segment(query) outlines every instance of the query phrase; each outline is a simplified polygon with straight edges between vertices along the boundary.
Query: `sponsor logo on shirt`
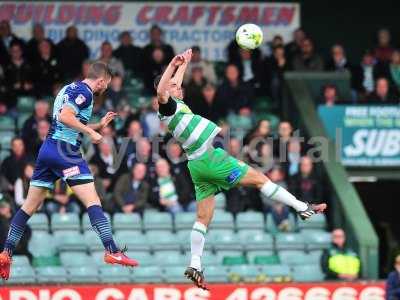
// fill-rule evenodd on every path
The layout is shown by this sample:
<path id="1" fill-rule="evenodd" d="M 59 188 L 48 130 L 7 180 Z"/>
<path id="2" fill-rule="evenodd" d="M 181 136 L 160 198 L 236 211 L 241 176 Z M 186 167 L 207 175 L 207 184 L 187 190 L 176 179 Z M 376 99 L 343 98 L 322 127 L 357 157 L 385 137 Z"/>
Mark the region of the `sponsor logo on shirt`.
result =
<path id="1" fill-rule="evenodd" d="M 86 99 L 82 94 L 79 94 L 75 100 L 75 103 L 78 105 L 80 105 L 84 103 Z"/>
<path id="2" fill-rule="evenodd" d="M 77 166 L 73 166 L 75 167 L 72 167 L 65 169 L 62 171 L 65 178 L 71 177 L 77 175 L 81 174 L 80 173 L 79 167 Z"/>
<path id="3" fill-rule="evenodd" d="M 233 183 L 241 176 L 242 172 L 239 168 L 235 168 L 235 170 L 234 168 L 226 179 L 229 184 L 232 184 Z"/>

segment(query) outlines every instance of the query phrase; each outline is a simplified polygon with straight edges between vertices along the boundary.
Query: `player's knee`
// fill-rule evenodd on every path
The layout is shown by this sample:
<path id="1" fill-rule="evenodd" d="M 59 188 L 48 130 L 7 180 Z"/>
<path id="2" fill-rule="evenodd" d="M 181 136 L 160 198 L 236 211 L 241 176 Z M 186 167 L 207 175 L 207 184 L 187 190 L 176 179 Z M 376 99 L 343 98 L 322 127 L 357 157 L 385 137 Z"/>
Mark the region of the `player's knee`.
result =
<path id="1" fill-rule="evenodd" d="M 255 184 L 258 189 L 261 189 L 264 184 L 269 181 L 269 178 L 261 172 L 257 172 L 256 176 L 255 177 Z"/>
<path id="2" fill-rule="evenodd" d="M 209 210 L 206 210 L 202 211 L 198 211 L 197 214 L 197 221 L 203 224 L 208 227 L 209 223 L 210 224 L 212 217 L 212 212 L 208 211 Z"/>

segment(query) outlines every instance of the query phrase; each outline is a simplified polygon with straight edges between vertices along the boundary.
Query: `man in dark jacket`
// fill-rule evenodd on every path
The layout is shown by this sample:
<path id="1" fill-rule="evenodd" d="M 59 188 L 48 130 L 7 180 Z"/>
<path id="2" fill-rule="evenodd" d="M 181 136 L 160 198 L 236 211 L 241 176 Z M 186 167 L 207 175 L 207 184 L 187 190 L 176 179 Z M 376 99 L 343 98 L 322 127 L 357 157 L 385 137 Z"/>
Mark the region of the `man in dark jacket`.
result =
<path id="1" fill-rule="evenodd" d="M 148 183 L 144 180 L 146 173 L 146 165 L 142 163 L 136 163 L 132 169 L 130 173 L 124 174 L 120 176 L 116 183 L 114 190 L 114 199 L 115 203 L 119 208 L 122 212 L 128 213 L 137 212 L 142 213 L 147 204 L 149 193 L 150 188 Z"/>
<path id="2" fill-rule="evenodd" d="M 22 49 L 23 49 L 25 45 L 22 39 L 18 38 L 15 34 L 12 33 L 12 30 L 9 21 L 3 19 L 0 23 L 0 65 L 4 65 L 3 66 L 7 65 L 10 61 L 9 50 L 11 46 L 12 45 L 16 43 L 20 44 Z"/>
<path id="3" fill-rule="evenodd" d="M 60 41 L 57 45 L 57 53 L 59 60 L 59 65 L 63 75 L 66 79 L 68 78 L 72 79 L 77 77 L 80 73 L 82 64 L 89 56 L 89 49 L 85 43 L 80 39 L 78 37 L 78 29 L 74 26 L 69 26 L 66 31 L 66 37 Z"/>
<path id="4" fill-rule="evenodd" d="M 329 249 L 325 250 L 321 258 L 321 263 L 322 269 L 326 276 L 326 279 L 336 279 L 350 281 L 357 279 L 360 271 L 360 260 L 357 254 L 351 249 L 346 246 L 346 239 L 345 232 L 341 229 L 335 229 L 332 233 L 332 244 Z"/>
<path id="5" fill-rule="evenodd" d="M 142 54 L 142 50 L 140 47 L 133 45 L 132 38 L 128 31 L 125 31 L 120 34 L 119 40 L 120 38 L 120 44 L 118 48 L 113 52 L 113 56 L 117 58 L 122 62 L 125 69 L 131 71 L 136 75 L 140 75 L 142 71 L 143 61 Z"/>
<path id="6" fill-rule="evenodd" d="M 396 255 L 394 266 L 395 270 L 391 272 L 388 276 L 386 283 L 386 300 L 400 300 L 400 255 Z"/>

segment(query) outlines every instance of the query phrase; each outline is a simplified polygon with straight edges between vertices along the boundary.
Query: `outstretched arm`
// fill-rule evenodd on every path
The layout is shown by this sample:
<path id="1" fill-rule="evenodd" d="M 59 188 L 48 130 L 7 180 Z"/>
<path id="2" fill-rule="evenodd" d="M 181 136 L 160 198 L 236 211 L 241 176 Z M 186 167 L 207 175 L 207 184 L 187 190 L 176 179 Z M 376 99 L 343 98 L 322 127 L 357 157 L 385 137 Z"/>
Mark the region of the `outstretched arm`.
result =
<path id="1" fill-rule="evenodd" d="M 159 103 L 165 103 L 167 102 L 169 97 L 168 88 L 171 79 L 177 67 L 181 65 L 184 61 L 184 59 L 182 55 L 176 55 L 172 60 L 167 67 L 163 74 L 157 87 L 157 95 Z"/>
<path id="2" fill-rule="evenodd" d="M 184 59 L 184 62 L 180 65 L 175 73 L 174 78 L 173 76 L 172 80 L 177 86 L 181 87 L 183 80 L 185 72 L 190 61 L 192 56 L 192 49 L 187 49 L 182 55 Z"/>

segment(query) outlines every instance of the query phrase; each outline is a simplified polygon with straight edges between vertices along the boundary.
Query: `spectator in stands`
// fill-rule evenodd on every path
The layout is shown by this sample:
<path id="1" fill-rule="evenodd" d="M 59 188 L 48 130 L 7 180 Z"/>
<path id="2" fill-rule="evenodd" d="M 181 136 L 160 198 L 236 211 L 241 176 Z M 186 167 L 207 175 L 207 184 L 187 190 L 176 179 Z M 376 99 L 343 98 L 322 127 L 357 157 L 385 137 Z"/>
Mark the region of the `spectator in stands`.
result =
<path id="1" fill-rule="evenodd" d="M 248 145 L 252 141 L 256 139 L 260 141 L 262 140 L 266 142 L 269 137 L 271 137 L 270 121 L 266 120 L 259 120 L 254 128 L 250 131 L 248 133 L 245 137 L 244 142 L 245 145 Z"/>
<path id="2" fill-rule="evenodd" d="M 11 220 L 12 216 L 12 212 L 11 205 L 6 201 L 0 201 L 0 245 L 4 245 L 6 240 Z M 31 262 L 32 259 L 32 255 L 28 249 L 28 245 L 31 235 L 31 230 L 29 226 L 27 226 L 23 235 L 16 248 L 13 252 L 14 255 L 26 255 Z"/>
<path id="3" fill-rule="evenodd" d="M 198 67 L 202 69 L 204 77 L 208 83 L 216 84 L 217 82 L 217 77 L 215 72 L 214 65 L 210 62 L 202 58 L 200 46 L 194 46 L 190 49 L 192 49 L 192 56 L 190 64 L 188 66 L 184 76 L 184 83 L 187 84 L 190 80 L 190 74 L 192 74 L 192 69 Z"/>
<path id="4" fill-rule="evenodd" d="M 282 36 L 280 35 L 275 35 L 270 42 L 267 42 L 260 46 L 262 53 L 266 58 L 268 58 L 272 55 L 273 49 L 275 49 L 277 47 L 284 47 L 284 41 Z"/>
<path id="5" fill-rule="evenodd" d="M 189 171 L 187 167 L 186 157 L 183 153 L 181 146 L 175 141 L 171 139 L 169 143 L 167 144 L 166 155 L 170 165 L 172 175 L 178 175 L 182 174 L 185 176 L 189 175 L 188 173 Z"/>
<path id="6" fill-rule="evenodd" d="M 286 174 L 289 176 L 293 176 L 299 173 L 301 158 L 302 153 L 301 144 L 298 138 L 290 138 L 287 144 L 286 143 L 287 148 L 281 150 L 285 152 L 283 153 L 281 152 L 283 160 L 283 162 L 281 159 L 281 164 L 284 169 Z"/>
<path id="7" fill-rule="evenodd" d="M 191 70 L 191 75 L 187 85 L 186 85 L 184 90 L 185 92 L 185 99 L 187 103 L 190 108 L 195 114 L 199 114 L 202 109 L 202 97 L 203 99 L 202 91 L 207 82 L 201 67 L 192 67 Z"/>
<path id="8" fill-rule="evenodd" d="M 389 81 L 385 78 L 378 78 L 375 83 L 375 90 L 367 97 L 368 103 L 375 104 L 398 104 L 399 102 L 399 96 L 396 92 L 392 90 L 389 84 Z"/>
<path id="9" fill-rule="evenodd" d="M 153 187 L 153 192 L 158 190 L 159 202 L 162 208 L 171 213 L 175 214 L 184 210 L 187 211 L 195 211 L 195 202 L 191 193 L 190 188 L 185 182 L 183 174 L 177 174 L 173 176 L 170 171 L 170 167 L 166 159 L 159 159 L 156 163 L 157 186 Z"/>
<path id="10" fill-rule="evenodd" d="M 313 162 L 310 157 L 302 156 L 300 163 L 300 169 L 298 173 L 290 177 L 289 182 L 291 192 L 299 199 L 305 202 L 312 203 L 321 203 L 322 199 L 323 191 L 319 178 L 314 170 L 314 166 Z"/>
<path id="11" fill-rule="evenodd" d="M 392 53 L 394 50 L 391 44 L 391 36 L 389 30 L 385 28 L 381 28 L 377 33 L 377 44 L 374 50 L 374 54 L 375 58 L 379 61 L 384 62 L 390 61 Z"/>
<path id="12" fill-rule="evenodd" d="M 28 145 L 30 146 L 28 151 L 33 157 L 37 157 L 38 154 L 40 149 L 48 134 L 48 132 L 50 128 L 50 124 L 47 120 L 43 119 L 43 120 L 38 121 L 37 127 L 37 131 L 36 136 L 37 136 L 36 140 L 34 140 L 32 144 Z"/>
<path id="13" fill-rule="evenodd" d="M 123 171 L 122 170 L 118 164 L 117 157 L 113 148 L 115 144 L 112 138 L 105 138 L 102 143 L 98 144 L 98 151 L 93 157 L 90 162 L 98 166 L 99 172 L 99 177 L 103 179 L 103 184 L 105 187 L 107 192 L 112 190 L 115 181 L 120 174 L 119 170 Z"/>
<path id="14" fill-rule="evenodd" d="M 32 28 L 32 37 L 28 42 L 26 46 L 26 57 L 29 62 L 33 64 L 37 63 L 36 62 L 39 58 L 39 45 L 41 41 L 47 40 L 47 42 L 51 44 L 51 47 L 53 47 L 53 43 L 50 39 L 46 39 L 45 32 L 43 25 L 39 23 L 35 23 Z"/>
<path id="15" fill-rule="evenodd" d="M 155 165 L 154 161 L 156 161 L 160 156 L 156 153 L 152 153 L 151 143 L 145 138 L 139 138 L 135 144 L 135 151 L 128 156 L 127 161 L 127 165 L 129 169 L 133 167 L 136 164 L 140 162 L 145 164 L 147 168 L 146 177 L 147 180 L 155 180 L 156 176 L 155 171 Z"/>
<path id="16" fill-rule="evenodd" d="M 7 106 L 1 98 L 0 99 L 0 117 L 7 116 L 9 116 L 9 112 Z"/>
<path id="17" fill-rule="evenodd" d="M 0 22 L 0 65 L 7 66 L 10 62 L 10 58 L 9 54 L 11 46 L 15 44 L 19 44 L 22 50 L 24 48 L 24 44 L 23 40 L 18 37 L 13 33 L 10 24 L 11 23 L 7 20 L 3 20 L 1 21 Z"/>
<path id="18" fill-rule="evenodd" d="M 56 57 L 53 49 L 53 45 L 46 39 L 44 39 L 38 43 L 38 56 L 33 67 L 33 80 L 35 87 L 35 93 L 37 97 L 51 96 L 53 88 L 56 83 L 61 81 L 61 76 L 58 64 L 58 61 Z"/>
<path id="19" fill-rule="evenodd" d="M 395 270 L 390 273 L 387 278 L 386 285 L 386 300 L 399 300 L 400 298 L 400 255 L 397 255 L 395 259 L 394 266 Z"/>
<path id="20" fill-rule="evenodd" d="M 238 65 L 240 65 L 241 59 L 241 55 L 240 53 L 241 49 L 238 45 L 235 39 L 233 39 L 229 44 L 227 48 L 228 58 L 228 63 Z M 261 51 L 259 48 L 257 48 L 251 51 L 252 61 L 258 61 L 262 58 Z"/>
<path id="21" fill-rule="evenodd" d="M 382 77 L 383 77 L 389 80 L 390 86 L 398 92 L 400 91 L 400 50 L 395 49 L 392 53 L 391 57 L 390 62 L 382 63 L 378 63 L 376 66 L 376 70 L 377 76 Z"/>
<path id="22" fill-rule="evenodd" d="M 265 95 L 266 93 L 265 89 L 266 85 L 265 76 L 262 64 L 261 55 L 257 56 L 253 55 L 253 51 L 242 49 L 242 47 L 239 51 L 239 60 L 235 62 L 235 63 L 238 68 L 241 80 L 246 83 L 250 84 L 254 88 L 258 95 Z"/>
<path id="23" fill-rule="evenodd" d="M 371 51 L 366 51 L 363 57 L 360 65 L 355 74 L 355 80 L 359 94 L 359 99 L 365 99 L 366 95 L 370 93 L 374 90 L 375 80 L 378 76 L 376 66 L 376 60 L 373 55 Z"/>
<path id="24" fill-rule="evenodd" d="M 116 183 L 114 190 L 114 200 L 119 210 L 123 211 L 124 213 L 128 213 L 137 212 L 142 213 L 146 206 L 148 200 L 150 188 L 149 184 L 145 181 L 146 171 L 146 165 L 142 163 L 136 163 L 133 167 L 130 173 L 124 174 L 120 176 Z"/>
<path id="25" fill-rule="evenodd" d="M 149 108 L 142 116 L 142 118 L 141 123 L 144 124 L 143 128 L 146 128 L 145 136 L 151 138 L 155 137 L 158 134 L 160 126 L 160 119 L 158 116 L 158 102 L 157 97 L 153 97 L 151 100 L 151 104 Z"/>
<path id="26" fill-rule="evenodd" d="M 17 96 L 29 95 L 33 95 L 33 71 L 32 67 L 23 57 L 23 50 L 21 44 L 17 43 L 13 43 L 10 47 L 10 60 L 9 64 L 5 68 L 5 75 L 6 85 L 12 100 L 16 101 L 15 100 Z M 14 107 L 15 102 L 9 104 Z"/>
<path id="27" fill-rule="evenodd" d="M 293 69 L 296 71 L 322 71 L 324 68 L 324 63 L 320 55 L 315 52 L 314 43 L 310 38 L 304 38 L 301 44 L 301 52 L 294 56 L 292 63 Z"/>
<path id="28" fill-rule="evenodd" d="M 243 138 L 246 134 L 254 125 L 254 116 L 252 111 L 249 107 L 245 106 L 244 106 L 240 108 L 239 109 L 238 113 L 233 113 L 232 111 L 229 115 L 228 114 L 227 121 L 231 128 L 233 135 L 239 138 Z"/>
<path id="29" fill-rule="evenodd" d="M 306 34 L 302 28 L 297 28 L 293 33 L 293 41 L 289 43 L 285 46 L 285 52 L 287 56 L 288 61 L 291 62 L 295 56 L 301 53 L 301 46 L 303 41 L 306 37 Z"/>
<path id="30" fill-rule="evenodd" d="M 113 49 L 111 43 L 107 41 L 106 41 L 102 43 L 100 50 L 100 55 L 99 60 L 107 64 L 113 74 L 117 74 L 123 78 L 125 74 L 124 66 L 120 60 L 113 56 Z"/>
<path id="31" fill-rule="evenodd" d="M 286 158 L 287 148 L 288 143 L 292 136 L 293 130 L 293 128 L 289 121 L 282 121 L 279 123 L 278 130 L 278 134 L 274 139 L 274 157 L 279 157 L 281 161 L 282 159 L 280 158 Z"/>
<path id="32" fill-rule="evenodd" d="M 5 77 L 4 70 L 1 64 L 0 66 L 0 101 L 2 101 L 2 103 L 6 104 L 5 98 L 7 97 L 7 87 Z"/>
<path id="33" fill-rule="evenodd" d="M 237 66 L 233 64 L 229 64 L 225 70 L 225 78 L 223 82 L 219 87 L 217 91 L 218 107 L 219 105 L 221 117 L 226 117 L 229 111 L 234 111 L 232 112 L 238 113 L 241 108 L 247 106 L 251 106 L 253 100 L 254 92 L 253 88 L 248 84 L 244 83 L 240 80 L 239 73 Z"/>
<path id="34" fill-rule="evenodd" d="M 327 71 L 344 72 L 349 72 L 351 79 L 351 88 L 356 91 L 358 91 L 360 87 L 360 83 L 357 79 L 357 71 L 356 67 L 349 62 L 346 55 L 344 48 L 341 44 L 334 44 L 331 49 L 331 56 L 327 63 L 326 68 Z"/>
<path id="35" fill-rule="evenodd" d="M 121 61 L 125 70 L 129 70 L 131 72 L 135 75 L 140 75 L 142 71 L 143 65 L 142 49 L 140 47 L 133 45 L 133 40 L 131 34 L 127 31 L 122 31 L 119 37 L 120 44 L 118 48 L 114 50 L 113 55 L 115 57 Z"/>
<path id="36" fill-rule="evenodd" d="M 161 49 L 164 54 L 164 58 L 165 62 L 167 62 L 171 61 L 175 54 L 174 55 L 174 50 L 172 46 L 168 44 L 166 44 L 163 40 L 163 32 L 161 28 L 157 25 L 153 25 L 150 29 L 150 43 L 144 47 L 143 51 L 144 57 L 145 66 L 147 67 L 149 62 L 150 64 L 153 60 L 154 58 L 153 51 L 158 48 Z"/>
<path id="37" fill-rule="evenodd" d="M 71 189 L 65 181 L 60 179 L 55 182 L 54 189 L 45 204 L 47 213 L 50 215 L 56 213 L 74 213 L 78 214 L 81 212 L 81 208 L 77 199 L 73 193 Z"/>
<path id="38" fill-rule="evenodd" d="M 120 103 L 126 103 L 127 101 L 127 96 L 125 91 L 123 88 L 123 79 L 121 75 L 119 74 L 115 74 L 112 78 L 109 88 L 106 91 L 106 96 L 105 105 L 108 111 L 109 110 L 116 110 L 116 109 Z"/>
<path id="39" fill-rule="evenodd" d="M 328 84 L 323 87 L 323 98 L 321 102 L 330 107 L 335 105 L 338 101 L 338 91 L 336 86 L 332 84 Z"/>
<path id="40" fill-rule="evenodd" d="M 17 207 L 21 207 L 26 199 L 29 187 L 29 183 L 32 177 L 34 169 L 34 165 L 31 163 L 27 163 L 24 167 L 22 177 L 17 178 L 14 185 L 14 200 Z"/>
<path id="41" fill-rule="evenodd" d="M 283 96 L 283 87 L 284 77 L 283 79 L 284 74 L 289 68 L 289 62 L 286 57 L 285 52 L 285 48 L 282 46 L 277 46 L 273 48 L 273 52 L 271 57 L 266 59 L 265 65 L 267 81 L 270 83 L 270 91 L 273 98 L 276 103 L 281 103 Z"/>
<path id="42" fill-rule="evenodd" d="M 38 134 L 37 130 L 39 121 L 44 120 L 51 124 L 50 110 L 48 101 L 40 100 L 35 103 L 34 113 L 25 121 L 21 130 L 21 136 L 24 141 L 26 145 L 33 145 L 38 138 Z"/>
<path id="43" fill-rule="evenodd" d="M 159 47 L 152 47 L 153 50 L 145 65 L 146 66 L 143 71 L 143 74 L 145 90 L 148 94 L 153 94 L 155 93 L 153 84 L 155 77 L 162 73 L 165 67 L 167 66 L 168 62 L 165 55 L 163 48 Z"/>
<path id="44" fill-rule="evenodd" d="M 201 97 L 200 104 L 197 109 L 197 113 L 205 118 L 206 118 L 214 122 L 216 122 L 222 117 L 218 114 L 220 109 L 218 106 L 218 102 L 216 98 L 216 92 L 217 94 L 216 88 L 213 84 L 209 83 L 207 83 L 202 89 L 202 93 Z"/>
<path id="45" fill-rule="evenodd" d="M 23 175 L 24 166 L 34 160 L 31 156 L 27 154 L 24 143 L 22 139 L 18 137 L 14 137 L 11 142 L 11 153 L 8 157 L 3 160 L 0 170 L 0 173 L 3 177 L 5 181 L 7 187 L 7 191 L 12 192 L 13 194 L 15 181 Z"/>
<path id="46" fill-rule="evenodd" d="M 66 34 L 65 38 L 60 41 L 57 45 L 57 53 L 59 60 L 59 66 L 64 78 L 68 81 L 75 78 L 80 74 L 81 70 L 82 64 L 89 56 L 89 49 L 86 44 L 82 40 L 78 38 L 78 30 L 75 26 L 71 26 L 66 29 Z"/>
<path id="47" fill-rule="evenodd" d="M 242 145 L 240 140 L 234 137 L 233 137 L 229 139 L 227 149 L 228 153 L 232 156 L 238 159 L 242 160 L 243 158 L 243 150 Z"/>
<path id="48" fill-rule="evenodd" d="M 283 232 L 293 230 L 289 221 L 289 214 L 290 212 L 289 207 L 281 203 L 271 200 L 262 195 L 262 199 L 264 204 L 264 210 L 269 211 L 274 222 L 278 229 Z M 285 176 L 284 172 L 280 167 L 276 165 L 268 172 L 268 177 L 274 182 L 283 188 L 287 189 L 287 184 L 285 180 Z"/>
<path id="49" fill-rule="evenodd" d="M 321 258 L 321 265 L 327 279 L 332 280 L 340 280 L 351 281 L 357 279 L 359 275 L 360 269 L 360 260 L 357 254 L 351 249 L 347 247 L 346 242 L 346 237 L 345 232 L 341 229 L 335 229 L 332 233 L 332 244 L 330 248 L 325 250 Z"/>

